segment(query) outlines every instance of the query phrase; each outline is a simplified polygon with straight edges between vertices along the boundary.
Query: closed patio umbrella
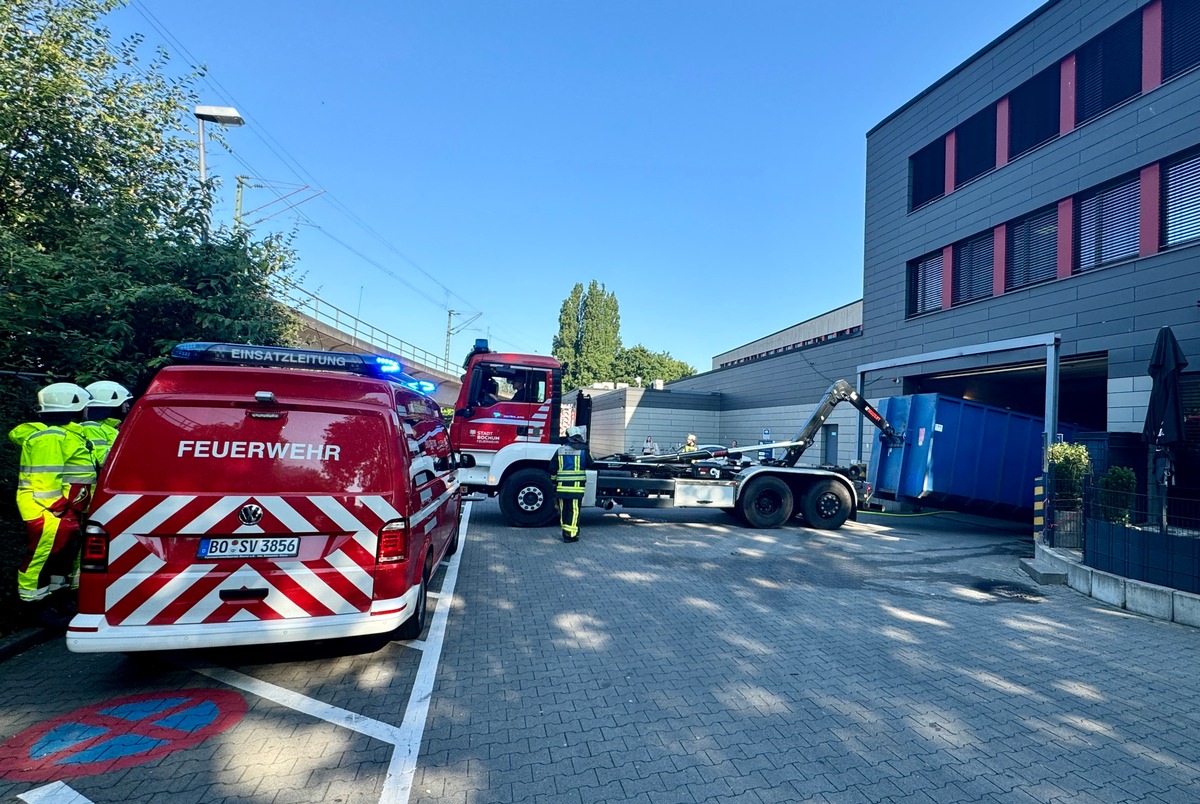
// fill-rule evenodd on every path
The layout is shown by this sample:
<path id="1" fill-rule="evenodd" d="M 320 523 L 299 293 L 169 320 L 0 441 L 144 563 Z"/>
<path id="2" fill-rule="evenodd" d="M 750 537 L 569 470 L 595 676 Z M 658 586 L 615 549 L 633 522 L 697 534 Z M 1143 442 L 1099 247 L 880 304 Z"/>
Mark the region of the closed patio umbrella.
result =
<path id="1" fill-rule="evenodd" d="M 1143 432 L 1143 440 L 1154 448 L 1154 475 L 1152 481 L 1158 488 L 1161 507 L 1161 527 L 1166 530 L 1166 487 L 1173 474 L 1173 447 L 1184 441 L 1184 424 L 1178 377 L 1188 363 L 1170 327 L 1162 327 L 1157 336 L 1148 369 L 1153 385 Z"/>

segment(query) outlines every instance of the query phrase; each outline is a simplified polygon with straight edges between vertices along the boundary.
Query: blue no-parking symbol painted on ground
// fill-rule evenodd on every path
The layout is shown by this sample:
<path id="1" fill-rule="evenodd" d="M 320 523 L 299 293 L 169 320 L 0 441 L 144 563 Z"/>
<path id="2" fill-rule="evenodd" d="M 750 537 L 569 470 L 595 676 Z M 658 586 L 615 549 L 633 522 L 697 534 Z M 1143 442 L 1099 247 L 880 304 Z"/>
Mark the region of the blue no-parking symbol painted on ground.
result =
<path id="1" fill-rule="evenodd" d="M 235 692 L 218 689 L 188 689 L 179 691 L 141 694 L 78 709 L 27 729 L 0 746 L 0 777 L 19 781 L 47 781 L 102 773 L 143 763 L 194 745 L 229 728 L 240 720 L 247 708 L 244 698 Z"/>

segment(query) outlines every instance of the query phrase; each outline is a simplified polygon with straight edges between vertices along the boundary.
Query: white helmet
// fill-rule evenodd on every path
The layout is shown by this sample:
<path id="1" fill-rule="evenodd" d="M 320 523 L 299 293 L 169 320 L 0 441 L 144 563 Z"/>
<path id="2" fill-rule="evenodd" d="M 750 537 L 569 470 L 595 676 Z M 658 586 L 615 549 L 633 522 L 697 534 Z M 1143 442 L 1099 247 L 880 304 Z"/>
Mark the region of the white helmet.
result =
<path id="1" fill-rule="evenodd" d="M 98 407 L 119 407 L 127 401 L 132 400 L 132 394 L 124 387 L 116 382 L 108 381 L 97 381 L 86 386 L 86 391 L 94 398 L 89 406 Z"/>
<path id="2" fill-rule="evenodd" d="M 84 388 L 76 384 L 63 382 L 49 385 L 38 392 L 38 412 L 81 412 L 92 402 L 91 394 Z"/>
<path id="3" fill-rule="evenodd" d="M 572 426 L 567 429 L 566 434 L 568 439 L 578 439 L 583 440 L 585 437 L 585 428 L 581 426 Z"/>

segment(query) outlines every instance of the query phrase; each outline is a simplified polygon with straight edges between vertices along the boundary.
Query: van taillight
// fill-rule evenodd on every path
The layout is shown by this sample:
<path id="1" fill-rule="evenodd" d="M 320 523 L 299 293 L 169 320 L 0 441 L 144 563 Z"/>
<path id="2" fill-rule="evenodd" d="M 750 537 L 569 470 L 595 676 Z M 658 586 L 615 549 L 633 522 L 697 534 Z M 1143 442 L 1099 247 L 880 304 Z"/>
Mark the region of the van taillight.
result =
<path id="1" fill-rule="evenodd" d="M 379 532 L 379 539 L 378 562 L 385 563 L 404 561 L 407 556 L 407 527 L 404 519 L 386 523 Z"/>
<path id="2" fill-rule="evenodd" d="M 100 525 L 89 523 L 84 530 L 80 569 L 84 572 L 105 572 L 107 568 L 107 556 L 109 536 Z"/>

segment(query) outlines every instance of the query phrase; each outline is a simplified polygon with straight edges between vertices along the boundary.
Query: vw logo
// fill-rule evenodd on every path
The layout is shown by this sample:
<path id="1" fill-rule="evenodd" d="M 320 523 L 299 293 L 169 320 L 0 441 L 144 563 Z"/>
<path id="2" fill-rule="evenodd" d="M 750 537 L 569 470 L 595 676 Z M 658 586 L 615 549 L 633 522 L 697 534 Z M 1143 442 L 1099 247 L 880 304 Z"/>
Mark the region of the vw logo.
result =
<path id="1" fill-rule="evenodd" d="M 253 504 L 248 504 L 239 509 L 238 516 L 240 522 L 245 525 L 254 525 L 260 522 L 263 516 L 263 510 L 259 505 Z"/>

